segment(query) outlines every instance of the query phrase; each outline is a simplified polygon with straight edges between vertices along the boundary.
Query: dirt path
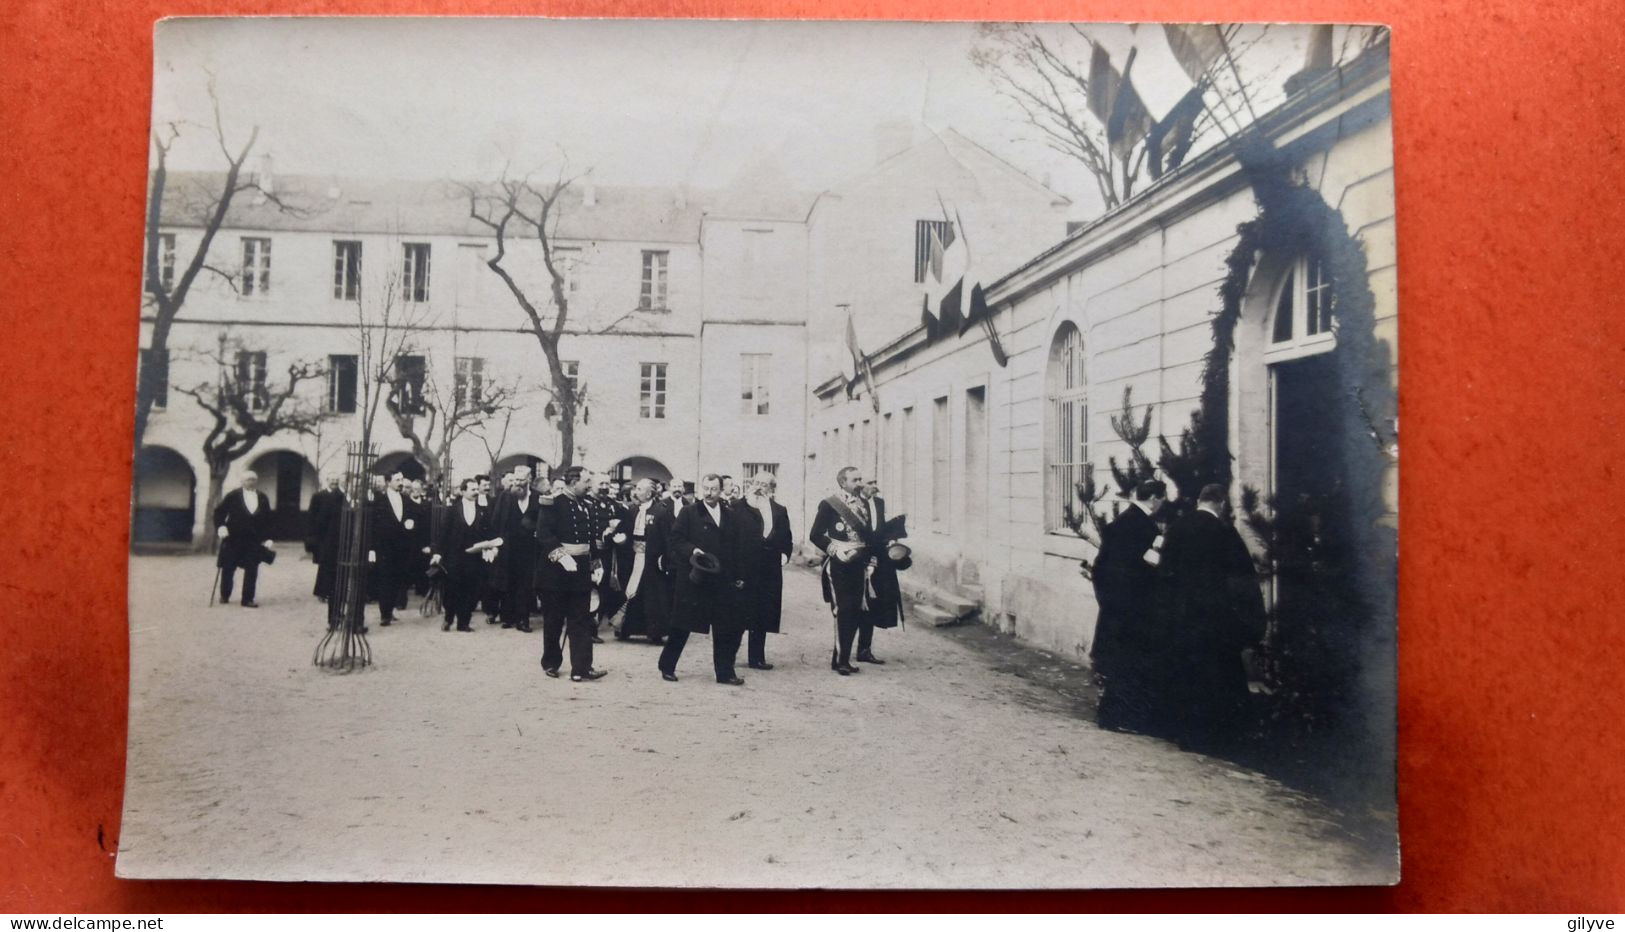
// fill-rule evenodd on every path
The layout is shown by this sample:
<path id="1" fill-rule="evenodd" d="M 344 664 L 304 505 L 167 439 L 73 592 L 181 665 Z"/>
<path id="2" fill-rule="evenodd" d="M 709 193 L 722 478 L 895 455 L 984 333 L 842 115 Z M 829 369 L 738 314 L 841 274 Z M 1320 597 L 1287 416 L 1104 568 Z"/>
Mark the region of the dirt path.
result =
<path id="1" fill-rule="evenodd" d="M 450 633 L 412 611 L 403 624 L 370 633 L 377 668 L 351 677 L 326 675 L 308 665 L 324 616 L 307 593 L 313 570 L 290 552 L 263 575 L 259 610 L 203 606 L 213 569 L 205 557 L 133 557 L 131 747 L 118 870 L 121 876 L 665 886 L 1089 887 L 1162 885 L 1379 883 L 1390 879 L 1387 867 L 1369 862 L 1315 802 L 1259 775 L 1146 738 L 1101 732 L 972 648 L 921 626 L 876 637 L 887 666 L 842 679 L 826 667 L 830 625 L 811 574 L 794 570 L 786 579 L 784 635 L 769 638 L 770 673 L 748 671 L 744 688 L 718 687 L 709 676 L 709 640 L 693 639 L 675 685 L 660 680 L 652 646 L 609 642 L 597 650 L 610 675 L 595 685 L 545 679 L 538 668 L 541 639 L 483 625 L 474 635 Z"/>

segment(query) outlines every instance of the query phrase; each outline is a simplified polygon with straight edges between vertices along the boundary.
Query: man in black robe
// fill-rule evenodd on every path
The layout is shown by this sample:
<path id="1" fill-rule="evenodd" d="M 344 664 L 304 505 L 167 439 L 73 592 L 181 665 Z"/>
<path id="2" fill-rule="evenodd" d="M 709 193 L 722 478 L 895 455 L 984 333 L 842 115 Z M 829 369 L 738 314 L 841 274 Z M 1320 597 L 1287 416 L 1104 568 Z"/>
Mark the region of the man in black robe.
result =
<path id="1" fill-rule="evenodd" d="M 793 550 L 793 537 L 786 508 L 772 499 L 776 483 L 771 475 L 748 478 L 745 482 L 746 492 L 730 506 L 737 581 L 734 610 L 747 632 L 747 658 L 750 669 L 767 671 L 774 668 L 766 659 L 765 651 L 768 633 L 779 633 L 782 609 L 783 570 Z"/>
<path id="2" fill-rule="evenodd" d="M 475 479 L 464 479 L 460 485 L 461 500 L 447 509 L 440 522 L 432 549 L 430 563 L 443 569 L 442 600 L 445 612 L 443 630 L 450 630 L 453 624 L 459 632 L 472 632 L 470 623 L 487 563 L 486 553 L 494 554 L 499 547 L 490 519 L 489 511 L 478 504 L 478 485 Z"/>
<path id="3" fill-rule="evenodd" d="M 500 589 L 496 583 L 501 579 L 496 569 L 497 556 L 486 561 L 486 570 L 483 574 L 479 592 L 480 608 L 485 616 L 487 624 L 494 625 L 498 623 L 501 602 Z M 478 479 L 479 493 L 476 500 L 478 505 L 486 511 L 490 517 L 493 532 L 497 531 L 494 517 L 501 514 L 501 494 L 493 489 L 493 481 L 490 475 L 479 475 Z"/>
<path id="4" fill-rule="evenodd" d="M 411 565 L 409 570 L 408 583 L 412 591 L 421 596 L 427 594 L 429 583 L 427 572 L 432 551 L 433 517 L 433 500 L 423 479 L 410 481 L 408 491 L 408 506 L 412 514 L 413 529 L 408 534 L 412 550 Z"/>
<path id="5" fill-rule="evenodd" d="M 219 544 L 216 564 L 220 571 L 220 604 L 228 604 L 231 600 L 236 572 L 241 569 L 243 573 L 242 607 L 249 608 L 259 607 L 255 599 L 259 564 L 268 561 L 272 544 L 270 537 L 271 508 L 268 497 L 257 489 L 257 474 L 250 470 L 242 472 L 240 488 L 224 495 L 212 513 Z"/>
<path id="6" fill-rule="evenodd" d="M 536 603 L 536 575 L 541 554 L 537 534 L 543 504 L 532 490 L 529 466 L 516 467 L 509 494 L 501 497 L 494 523 L 502 542 L 497 559 L 501 573 L 502 628 L 528 633 L 534 631 L 530 619 Z"/>
<path id="7" fill-rule="evenodd" d="M 1232 739 L 1243 720 L 1249 693 L 1241 651 L 1261 639 L 1264 632 L 1264 606 L 1252 557 L 1238 531 L 1224 515 L 1226 500 L 1224 486 L 1210 483 L 1198 496 L 1197 508 L 1174 523 L 1168 532 L 1162 563 L 1174 588 L 1174 616 L 1170 624 L 1167 685 L 1180 711 L 1179 737 L 1186 746 L 1221 748 Z"/>
<path id="8" fill-rule="evenodd" d="M 857 468 L 848 466 L 837 472 L 838 491 L 819 502 L 808 540 L 826 555 L 821 570 L 823 596 L 834 616 L 836 634 L 830 667 L 844 677 L 860 671 L 852 663 L 852 646 L 864 617 L 867 602 L 866 587 L 869 561 L 875 550 L 868 526 L 867 505 L 861 495 L 863 480 Z"/>
<path id="9" fill-rule="evenodd" d="M 632 557 L 628 568 L 626 594 L 627 602 L 616 637 L 620 641 L 643 635 L 653 644 L 660 644 L 668 632 L 671 606 L 671 583 L 667 560 L 669 533 L 674 518 L 669 500 L 655 498 L 655 485 L 652 480 L 642 479 L 634 486 L 629 531 Z"/>
<path id="10" fill-rule="evenodd" d="M 1163 655 L 1166 646 L 1160 634 L 1162 578 L 1159 572 L 1161 532 L 1154 518 L 1166 503 L 1166 485 L 1158 480 L 1143 480 L 1133 491 L 1133 501 L 1106 526 L 1091 575 L 1099 609 L 1090 657 L 1103 686 L 1096 722 L 1104 729 L 1157 733 L 1167 714 L 1161 701 L 1166 673 Z"/>
<path id="11" fill-rule="evenodd" d="M 674 521 L 670 533 L 668 560 L 676 576 L 671 630 L 657 664 L 665 680 L 676 682 L 676 668 L 690 633 L 711 634 L 714 671 L 718 684 L 742 685 L 745 681 L 736 675 L 735 662 L 744 629 L 732 611 L 732 589 L 737 578 L 730 548 L 730 516 L 720 501 L 720 477 L 712 473 L 701 479 L 699 500 L 683 508 Z M 695 566 L 695 553 L 716 560 L 718 567 L 714 573 Z"/>
<path id="12" fill-rule="evenodd" d="M 572 682 L 590 682 L 601 678 L 608 671 L 593 669 L 594 621 L 590 606 L 593 583 L 594 552 L 602 532 L 601 511 L 589 498 L 590 474 L 580 466 L 572 466 L 564 472 L 565 492 L 552 498 L 541 509 L 536 537 L 541 560 L 538 583 L 543 595 L 544 648 L 540 663 L 547 676 L 557 678 L 563 661 L 562 638 L 568 635 Z"/>
<path id="13" fill-rule="evenodd" d="M 339 477 L 330 477 L 329 487 L 314 494 L 309 505 L 309 523 L 306 547 L 317 567 L 313 593 L 318 599 L 324 602 L 331 598 L 336 575 L 338 550 L 343 512 L 346 504 L 346 496 Z"/>

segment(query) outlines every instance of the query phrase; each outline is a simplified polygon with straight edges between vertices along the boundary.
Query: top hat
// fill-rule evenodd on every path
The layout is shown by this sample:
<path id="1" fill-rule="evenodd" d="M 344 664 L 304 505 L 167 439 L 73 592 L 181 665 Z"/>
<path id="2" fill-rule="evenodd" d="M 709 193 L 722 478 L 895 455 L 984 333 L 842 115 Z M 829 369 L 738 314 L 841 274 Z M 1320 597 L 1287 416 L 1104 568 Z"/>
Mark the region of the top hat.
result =
<path id="1" fill-rule="evenodd" d="M 695 550 L 691 554 L 690 562 L 691 570 L 689 576 L 690 581 L 697 584 L 703 582 L 708 576 L 712 576 L 720 572 L 721 568 L 720 560 L 714 555 Z"/>

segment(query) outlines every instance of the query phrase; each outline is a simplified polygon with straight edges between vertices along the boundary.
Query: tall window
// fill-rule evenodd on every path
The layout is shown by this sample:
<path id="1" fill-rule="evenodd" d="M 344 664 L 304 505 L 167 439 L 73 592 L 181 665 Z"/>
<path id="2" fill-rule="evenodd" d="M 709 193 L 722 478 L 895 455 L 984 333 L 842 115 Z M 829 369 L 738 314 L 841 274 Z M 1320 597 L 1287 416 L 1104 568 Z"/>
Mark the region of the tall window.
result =
<path id="1" fill-rule="evenodd" d="M 403 298 L 410 302 L 425 302 L 429 300 L 430 290 L 430 266 L 431 252 L 429 243 L 405 243 L 403 247 Z"/>
<path id="2" fill-rule="evenodd" d="M 269 407 L 269 393 L 266 382 L 267 374 L 267 355 L 265 351 L 238 351 L 235 358 L 235 378 L 238 391 L 247 403 L 250 410 L 259 411 Z"/>
<path id="3" fill-rule="evenodd" d="M 479 407 L 483 403 L 484 373 L 485 359 L 478 357 L 457 357 L 455 361 L 454 384 L 453 392 L 455 410 L 459 412 Z"/>
<path id="4" fill-rule="evenodd" d="M 244 237 L 240 240 L 242 244 L 242 266 L 240 278 L 240 292 L 244 297 L 268 294 L 270 289 L 271 242 L 268 238 Z"/>
<path id="5" fill-rule="evenodd" d="M 155 349 L 143 348 L 140 352 L 140 364 L 139 377 L 142 382 L 150 386 L 153 398 L 153 407 L 159 409 L 167 407 L 167 395 L 169 384 L 169 351 L 165 349 Z"/>
<path id="6" fill-rule="evenodd" d="M 1065 531 L 1067 510 L 1080 507 L 1076 494 L 1077 483 L 1085 479 L 1088 415 L 1085 376 L 1085 349 L 1081 331 L 1072 323 L 1064 323 L 1053 339 L 1046 375 L 1050 422 L 1047 432 L 1045 529 L 1049 531 Z"/>
<path id="7" fill-rule="evenodd" d="M 561 360 L 561 367 L 565 376 L 569 392 L 573 398 L 579 394 L 579 360 Z"/>
<path id="8" fill-rule="evenodd" d="M 349 301 L 358 299 L 360 294 L 360 281 L 362 254 L 362 243 L 358 241 L 334 241 L 334 280 L 333 299 Z"/>
<path id="9" fill-rule="evenodd" d="M 1276 300 L 1270 329 L 1271 340 L 1265 356 L 1272 362 L 1329 351 L 1335 344 L 1333 321 L 1334 300 L 1320 260 L 1312 256 L 1299 256 L 1287 272 Z"/>
<path id="10" fill-rule="evenodd" d="M 986 452 L 987 440 L 986 389 L 984 385 L 966 389 L 964 417 L 962 490 L 964 523 L 966 529 L 979 530 L 985 522 L 987 497 Z"/>
<path id="11" fill-rule="evenodd" d="M 900 429 L 901 433 L 898 482 L 901 486 L 902 497 L 894 500 L 903 510 L 914 512 L 917 499 L 917 433 L 914 420 L 914 407 L 907 407 L 902 412 Z"/>
<path id="12" fill-rule="evenodd" d="M 768 381 L 771 368 L 771 354 L 742 354 L 741 395 L 741 414 L 749 416 L 764 416 L 769 414 L 769 396 Z"/>
<path id="13" fill-rule="evenodd" d="M 640 363 L 640 417 L 647 419 L 664 419 L 666 415 L 667 363 Z"/>
<path id="14" fill-rule="evenodd" d="M 647 310 L 666 310 L 668 305 L 668 279 L 669 251 L 649 251 L 642 252 L 642 275 L 639 308 Z"/>
<path id="15" fill-rule="evenodd" d="M 579 276 L 582 259 L 583 251 L 580 247 L 570 247 L 554 246 L 552 250 L 554 264 L 563 279 L 562 286 L 567 296 L 576 293 L 579 289 Z"/>
<path id="16" fill-rule="evenodd" d="M 860 437 L 860 459 L 859 464 L 866 477 L 878 481 L 878 472 L 876 455 L 877 449 L 874 423 L 866 418 L 862 423 Z"/>
<path id="17" fill-rule="evenodd" d="M 424 390 L 426 379 L 426 358 L 421 355 L 403 355 L 396 356 L 394 371 L 394 383 L 393 388 L 395 399 L 401 413 L 410 416 L 419 416 L 426 412 Z"/>
<path id="18" fill-rule="evenodd" d="M 914 263 L 914 283 L 925 283 L 928 270 L 934 270 L 936 278 L 940 279 L 941 273 L 940 265 L 942 252 L 954 242 L 955 237 L 952 224 L 944 220 L 916 220 Z"/>
<path id="19" fill-rule="evenodd" d="M 946 522 L 949 514 L 951 490 L 949 483 L 951 470 L 951 423 L 949 415 L 949 398 L 942 397 L 934 400 L 932 423 L 932 486 L 931 519 L 936 522 Z"/>
<path id="20" fill-rule="evenodd" d="M 743 477 L 747 479 L 761 476 L 776 477 L 779 463 L 770 463 L 756 462 L 743 464 Z"/>
<path id="21" fill-rule="evenodd" d="M 159 234 L 159 262 L 160 282 L 165 290 L 173 288 L 176 257 L 176 234 Z"/>
<path id="22" fill-rule="evenodd" d="M 347 414 L 355 412 L 358 386 L 358 357 L 354 355 L 329 355 L 328 360 L 327 391 L 326 410 L 332 413 Z"/>

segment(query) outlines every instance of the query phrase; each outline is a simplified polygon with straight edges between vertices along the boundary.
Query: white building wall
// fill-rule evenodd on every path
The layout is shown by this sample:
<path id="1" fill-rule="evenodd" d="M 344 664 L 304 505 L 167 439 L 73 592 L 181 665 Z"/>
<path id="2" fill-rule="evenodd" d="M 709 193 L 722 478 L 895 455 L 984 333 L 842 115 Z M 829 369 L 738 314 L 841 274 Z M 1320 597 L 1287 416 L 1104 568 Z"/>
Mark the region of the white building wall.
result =
<path id="1" fill-rule="evenodd" d="M 1088 655 L 1096 612 L 1091 585 L 1079 572 L 1079 560 L 1093 556 L 1093 547 L 1066 530 L 1045 528 L 1046 444 L 1054 442 L 1046 383 L 1052 342 L 1064 323 L 1077 324 L 1085 341 L 1088 418 L 1087 460 L 1096 464 L 1096 482 L 1113 491 L 1107 459 L 1126 460 L 1129 450 L 1109 426 L 1129 386 L 1137 413 L 1152 406 L 1151 437 L 1146 452 L 1155 461 L 1159 434 L 1174 442 L 1198 405 L 1201 370 L 1237 225 L 1257 215 L 1257 205 L 1231 162 L 1167 182 L 996 288 L 996 327 L 1010 362 L 1000 369 L 981 331 L 927 345 L 915 334 L 877 365 L 881 416 L 900 426 L 906 410 L 913 409 L 912 431 L 899 431 L 900 443 L 882 447 L 893 461 L 857 466 L 880 471 L 892 513 L 907 512 L 915 561 L 904 586 L 981 595 L 987 620 L 1037 645 L 1082 659 Z M 1377 336 L 1389 351 L 1389 377 L 1397 375 L 1391 124 L 1386 118 L 1387 76 L 1308 117 L 1285 138 L 1303 172 L 1364 244 L 1377 310 Z M 809 434 L 818 443 L 809 501 L 828 493 L 835 460 L 849 458 L 851 428 L 874 410 L 866 391 L 849 401 L 836 385 L 826 384 L 813 406 Z M 1261 257 L 1238 329 L 1232 395 L 1257 400 L 1256 384 L 1266 377 L 1257 348 L 1282 259 Z M 1269 410 L 1242 407 L 1231 428 L 1237 483 L 1268 489 Z M 966 391 L 985 387 L 988 427 L 982 454 L 969 459 L 987 463 L 985 508 L 966 508 L 981 480 L 966 475 Z M 933 467 L 933 404 L 948 399 L 947 468 Z M 948 513 L 932 517 L 933 487 L 940 482 L 949 488 Z M 1397 516 L 1397 471 L 1389 469 L 1389 517 Z"/>

